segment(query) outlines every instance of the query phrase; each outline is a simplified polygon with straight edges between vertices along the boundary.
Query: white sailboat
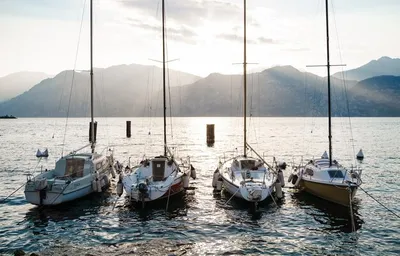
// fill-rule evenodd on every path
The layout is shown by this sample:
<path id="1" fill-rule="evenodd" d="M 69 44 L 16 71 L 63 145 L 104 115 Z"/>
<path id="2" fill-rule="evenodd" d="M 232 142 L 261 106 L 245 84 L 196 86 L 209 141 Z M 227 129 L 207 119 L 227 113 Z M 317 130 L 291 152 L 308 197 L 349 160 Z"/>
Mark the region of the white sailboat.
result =
<path id="1" fill-rule="evenodd" d="M 247 85 L 246 70 L 247 66 L 246 59 L 246 0 L 244 0 L 244 61 L 243 65 L 244 91 L 244 109 L 243 118 L 244 126 L 243 135 L 244 139 L 243 144 L 244 150 L 243 155 L 233 156 L 235 157 L 220 160 L 217 168 L 213 176 L 213 187 L 220 191 L 221 184 L 225 190 L 233 196 L 256 204 L 263 201 L 270 196 L 271 196 L 276 184 L 278 183 L 280 189 L 284 182 L 282 172 L 277 166 L 273 167 L 270 165 L 258 154 L 252 148 L 246 141 L 246 121 L 247 115 L 246 111 Z M 251 150 L 257 157 L 248 156 L 247 148 L 250 148 Z M 282 169 L 284 169 L 286 165 L 281 165 Z"/>
<path id="2" fill-rule="evenodd" d="M 121 196 L 122 192 L 121 185 L 133 203 L 144 203 L 167 198 L 176 194 L 183 192 L 189 185 L 189 177 L 196 178 L 195 170 L 191 164 L 189 159 L 183 163 L 179 164 L 168 147 L 166 136 L 166 87 L 165 32 L 165 7 L 164 0 L 162 0 L 162 28 L 163 70 L 163 100 L 164 134 L 164 150 L 163 155 L 158 156 L 141 161 L 140 164 L 131 168 L 126 168 L 124 172 L 120 177 L 119 183 L 117 186 L 117 193 Z"/>
<path id="3" fill-rule="evenodd" d="M 361 176 L 362 170 L 357 168 L 347 169 L 343 166 L 339 164 L 336 160 L 332 160 L 332 149 L 331 114 L 330 71 L 329 47 L 328 0 L 326 0 L 326 23 L 327 45 L 327 70 L 328 74 L 327 78 L 328 92 L 328 112 L 329 142 L 329 156 L 325 150 L 320 159 L 311 160 L 306 164 L 295 167 L 288 180 L 296 187 L 322 199 L 349 207 L 352 203 L 358 187 L 362 184 Z"/>
<path id="4" fill-rule="evenodd" d="M 57 161 L 54 169 L 43 172 L 36 176 L 28 176 L 28 180 L 25 186 L 25 197 L 28 202 L 37 205 L 55 205 L 74 200 L 95 192 L 100 192 L 110 184 L 110 175 L 114 173 L 113 166 L 113 158 L 112 151 L 108 151 L 109 155 L 107 156 L 95 153 L 95 144 L 93 102 L 93 70 L 92 37 L 92 0 L 90 2 L 90 61 L 91 109 L 91 138 L 89 144 L 67 155 L 62 157 Z M 77 153 L 90 145 L 92 153 Z"/>

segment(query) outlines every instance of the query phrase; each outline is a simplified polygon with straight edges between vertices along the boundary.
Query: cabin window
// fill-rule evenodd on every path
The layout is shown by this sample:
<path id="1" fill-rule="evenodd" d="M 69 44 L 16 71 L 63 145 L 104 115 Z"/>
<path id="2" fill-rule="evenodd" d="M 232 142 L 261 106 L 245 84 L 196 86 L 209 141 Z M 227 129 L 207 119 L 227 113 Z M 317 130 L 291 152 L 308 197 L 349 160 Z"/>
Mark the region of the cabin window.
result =
<path id="1" fill-rule="evenodd" d="M 329 170 L 328 173 L 331 179 L 332 178 L 344 178 L 343 172 L 338 170 Z"/>
<path id="2" fill-rule="evenodd" d="M 241 168 L 244 169 L 252 169 L 255 165 L 255 161 L 253 160 L 242 160 L 241 163 Z"/>
<path id="3" fill-rule="evenodd" d="M 305 171 L 306 174 L 310 176 L 313 176 L 313 172 L 314 173 L 312 169 L 308 168 L 306 168 Z"/>
<path id="4" fill-rule="evenodd" d="M 96 164 L 96 169 L 99 170 L 103 167 L 106 166 L 106 160 L 104 159 L 103 161 Z"/>
<path id="5" fill-rule="evenodd" d="M 83 176 L 84 164 L 85 160 L 83 159 L 67 159 L 66 162 L 65 176 L 68 176 L 73 178 L 76 177 L 81 177 Z"/>

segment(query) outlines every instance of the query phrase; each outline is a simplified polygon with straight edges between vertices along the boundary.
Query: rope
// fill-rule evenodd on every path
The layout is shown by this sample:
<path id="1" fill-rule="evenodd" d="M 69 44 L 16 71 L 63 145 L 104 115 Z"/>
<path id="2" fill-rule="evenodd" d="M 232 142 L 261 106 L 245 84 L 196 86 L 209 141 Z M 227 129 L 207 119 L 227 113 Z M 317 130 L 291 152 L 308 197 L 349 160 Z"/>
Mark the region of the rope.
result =
<path id="1" fill-rule="evenodd" d="M 102 103 L 106 106 L 104 106 L 104 110 L 107 110 L 107 106 L 105 97 L 106 93 L 105 94 L 104 77 L 104 68 L 101 73 L 101 82 L 103 94 L 103 99 Z M 109 149 L 110 145 L 110 128 L 108 116 L 107 114 L 103 114 L 105 115 L 105 119 L 107 128 L 106 130 L 107 134 L 107 146 Z M 113 149 L 114 151 L 114 148 Z"/>
<path id="2" fill-rule="evenodd" d="M 168 194 L 166 208 L 166 214 L 168 210 L 170 196 L 171 190 L 171 186 L 173 182 L 172 181 L 168 189 Z"/>
<path id="3" fill-rule="evenodd" d="M 350 213 L 352 228 L 352 232 L 355 232 L 356 231 L 355 226 L 353 211 L 352 202 L 351 192 L 351 188 L 349 187 L 348 186 L 349 194 L 349 203 Z"/>
<path id="4" fill-rule="evenodd" d="M 355 150 L 353 134 L 352 129 L 352 125 L 350 115 L 350 109 L 349 105 L 348 92 L 347 94 L 348 89 L 346 83 L 343 67 L 341 67 L 342 71 L 341 73 L 342 77 L 341 76 L 342 79 L 344 88 L 343 89 L 346 101 L 346 108 L 349 121 L 350 131 L 350 135 L 352 143 L 353 155 L 355 155 Z M 340 62 L 340 63 L 344 62 L 342 60 L 341 46 L 340 45 L 337 27 L 336 24 L 335 10 L 334 7 L 333 2 L 332 0 L 331 4 L 333 15 L 334 22 L 337 40 Z M 354 162 L 355 164 L 355 160 L 354 158 Z"/>
<path id="5" fill-rule="evenodd" d="M 167 61 L 166 66 L 167 71 L 166 73 L 167 79 L 168 95 L 169 111 L 170 129 L 171 134 L 170 135 L 173 140 L 173 129 L 172 124 L 173 126 L 172 119 L 172 108 L 171 93 L 170 76 L 169 65 Z M 165 33 L 165 46 L 166 56 L 168 60 L 168 31 L 166 28 Z M 164 23 L 165 23 L 165 27 L 167 27 L 166 17 Z M 164 100 L 166 100 L 165 98 Z"/>
<path id="6" fill-rule="evenodd" d="M 60 113 L 61 105 L 63 97 L 64 87 L 61 88 L 61 92 L 58 108 L 58 113 Z M 53 129 L 52 139 L 53 137 L 54 139 L 56 128 L 56 120 L 54 120 Z M 67 72 L 65 72 L 64 76 L 64 80 L 63 84 L 66 84 L 67 74 Z"/>
<path id="7" fill-rule="evenodd" d="M 370 197 L 383 207 L 388 211 L 398 218 L 400 219 L 400 216 L 390 209 L 384 205 L 376 199 L 366 191 L 363 188 L 359 187 L 363 192 L 364 192 Z"/>
<path id="8" fill-rule="evenodd" d="M 71 99 L 72 95 L 72 91 L 74 83 L 75 71 L 78 55 L 80 42 L 81 36 L 81 30 L 82 32 L 84 14 L 85 12 L 86 0 L 85 0 L 83 9 L 82 14 L 80 28 L 78 36 L 78 40 L 75 57 L 74 67 L 72 71 L 72 79 L 71 83 L 70 92 L 68 103 L 67 114 L 64 132 L 64 135 L 62 148 L 62 152 L 61 156 L 63 156 L 64 147 L 65 143 L 67 126 L 68 124 L 68 120 L 70 108 Z"/>
<path id="9" fill-rule="evenodd" d="M 116 204 L 120 197 L 117 197 L 113 205 L 112 211 L 113 211 L 116 205 Z"/>
<path id="10" fill-rule="evenodd" d="M 3 203 L 11 196 L 24 186 L 26 185 L 26 181 L 24 184 L 19 187 L 19 188 L 14 191 L 0 202 L 1 203 Z"/>
<path id="11" fill-rule="evenodd" d="M 4 203 L 7 199 L 19 190 L 24 186 L 25 186 L 27 182 L 25 182 L 25 183 L 20 186 L 20 187 L 15 190 L 5 198 L 1 201 L 0 202 L 0 203 Z M 38 166 L 42 158 L 40 158 L 37 164 L 34 169 L 33 174 L 35 171 L 35 170 Z M 28 175 L 33 175 L 31 174 L 30 174 Z M 13 170 L 14 171 L 16 168 Z"/>
<path id="12" fill-rule="evenodd" d="M 52 202 L 50 205 L 54 205 L 52 204 L 58 199 L 61 194 L 63 194 L 63 193 L 65 190 L 72 182 L 71 182 L 67 184 L 68 185 L 63 188 L 63 189 Z"/>
<path id="13" fill-rule="evenodd" d="M 279 207 L 277 203 L 272 195 L 272 194 L 269 188 L 267 188 L 270 195 L 270 196 L 277 207 Z"/>
<path id="14" fill-rule="evenodd" d="M 236 194 L 240 189 L 240 186 L 237 190 L 229 199 L 223 206 L 226 206 L 230 201 Z"/>

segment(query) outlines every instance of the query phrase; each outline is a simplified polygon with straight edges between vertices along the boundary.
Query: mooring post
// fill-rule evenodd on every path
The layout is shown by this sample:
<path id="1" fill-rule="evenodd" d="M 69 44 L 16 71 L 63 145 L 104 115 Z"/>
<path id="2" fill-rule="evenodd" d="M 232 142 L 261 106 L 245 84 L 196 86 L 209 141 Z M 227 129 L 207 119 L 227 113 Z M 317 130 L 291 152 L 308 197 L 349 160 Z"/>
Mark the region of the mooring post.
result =
<path id="1" fill-rule="evenodd" d="M 126 121 L 126 137 L 129 138 L 131 137 L 131 121 Z"/>
<path id="2" fill-rule="evenodd" d="M 94 124 L 94 141 L 92 142 L 96 142 L 97 134 L 97 121 L 95 121 Z M 91 130 L 92 126 L 91 127 L 92 122 L 90 122 L 89 125 L 89 142 L 93 141 L 92 140 L 92 134 Z"/>
<path id="3" fill-rule="evenodd" d="M 214 131 L 215 125 L 213 124 L 207 124 L 207 144 L 208 146 L 212 146 L 214 144 L 215 140 Z"/>

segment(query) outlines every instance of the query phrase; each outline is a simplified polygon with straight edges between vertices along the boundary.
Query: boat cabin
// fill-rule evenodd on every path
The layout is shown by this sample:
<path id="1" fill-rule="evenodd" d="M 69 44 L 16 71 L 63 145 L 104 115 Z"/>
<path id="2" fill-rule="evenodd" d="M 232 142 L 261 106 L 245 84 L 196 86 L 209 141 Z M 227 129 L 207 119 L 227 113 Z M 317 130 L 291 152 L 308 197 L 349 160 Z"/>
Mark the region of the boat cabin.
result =
<path id="1" fill-rule="evenodd" d="M 238 158 L 233 161 L 231 167 L 231 172 L 230 177 L 231 175 L 232 180 L 238 180 L 259 179 L 263 179 L 266 169 L 262 162 L 260 160 L 253 158 Z"/>
<path id="2" fill-rule="evenodd" d="M 100 172 L 105 166 L 107 164 L 106 157 L 101 157 L 101 155 L 95 154 L 96 155 L 90 154 L 76 154 L 74 155 L 69 155 L 60 159 L 56 162 L 56 166 L 54 170 L 54 177 L 60 177 L 79 178 L 88 175 L 93 172 L 93 167 Z M 94 159 L 91 158 L 94 157 Z"/>
<path id="3" fill-rule="evenodd" d="M 235 159 L 232 163 L 232 167 L 233 171 L 239 171 L 252 170 L 256 171 L 261 169 L 264 168 L 265 170 L 265 167 L 263 167 L 263 163 L 260 161 L 256 159 L 251 159 L 245 158 L 247 159 L 241 159 L 239 160 Z"/>
<path id="4" fill-rule="evenodd" d="M 319 176 L 323 173 L 321 173 L 322 170 L 325 174 L 320 177 L 326 177 L 326 179 L 344 179 L 345 177 L 344 170 L 335 159 L 332 161 L 332 165 L 330 165 L 328 157 L 315 160 L 311 160 L 307 166 L 305 168 L 305 174 L 309 176 L 313 176 L 316 172 L 320 173 Z"/>
<path id="5" fill-rule="evenodd" d="M 176 169 L 176 165 L 174 164 L 173 160 L 163 156 L 159 156 L 151 159 L 146 159 L 141 162 L 141 166 L 136 173 L 137 181 L 138 182 L 144 179 L 149 181 L 156 182 L 163 181 L 167 177 Z"/>

